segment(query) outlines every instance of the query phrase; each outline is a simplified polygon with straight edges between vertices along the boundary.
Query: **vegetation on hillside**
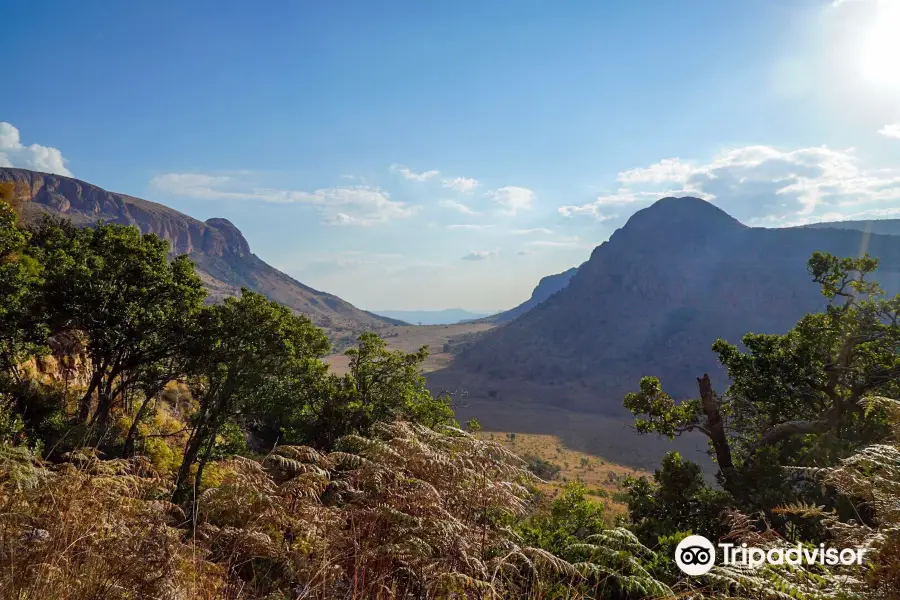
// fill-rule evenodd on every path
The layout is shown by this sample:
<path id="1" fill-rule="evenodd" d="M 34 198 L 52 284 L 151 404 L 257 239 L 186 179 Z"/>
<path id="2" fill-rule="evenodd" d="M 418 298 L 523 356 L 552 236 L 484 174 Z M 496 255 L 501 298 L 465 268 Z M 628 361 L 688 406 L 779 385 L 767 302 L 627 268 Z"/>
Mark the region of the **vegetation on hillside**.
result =
<path id="1" fill-rule="evenodd" d="M 748 354 L 719 341 L 715 347 L 735 382 L 721 397 L 702 379 L 700 400 L 676 404 L 651 377 L 626 399 L 642 431 L 671 435 L 694 429 L 707 434 L 719 466 L 722 489 L 708 488 L 696 466 L 671 454 L 652 479 L 627 479 L 629 518 L 614 522 L 581 482 L 569 482 L 552 496 L 538 477 L 556 477 L 555 465 L 540 457 L 520 458 L 499 442 L 478 434 L 477 420 L 460 427 L 446 398 L 430 395 L 420 372 L 428 351 L 392 352 L 376 334 L 364 333 L 347 353 L 348 371 L 339 377 L 322 362 L 330 349 L 326 336 L 307 319 L 251 291 L 211 306 L 188 258 L 167 259 L 167 244 L 134 228 L 105 224 L 82 230 L 54 218 L 24 229 L 15 212 L 16 189 L 1 188 L 0 216 L 0 598 L 131 599 L 607 598 L 898 598 L 898 424 L 898 355 L 900 299 L 884 299 L 867 279 L 876 262 L 817 255 L 809 262 L 814 278 L 836 304 L 782 336 L 747 336 Z M 839 542 L 872 549 L 873 562 L 859 568 L 764 568 L 751 572 L 721 565 L 702 578 L 686 578 L 673 566 L 673 547 L 690 532 L 768 547 L 797 543 Z"/>

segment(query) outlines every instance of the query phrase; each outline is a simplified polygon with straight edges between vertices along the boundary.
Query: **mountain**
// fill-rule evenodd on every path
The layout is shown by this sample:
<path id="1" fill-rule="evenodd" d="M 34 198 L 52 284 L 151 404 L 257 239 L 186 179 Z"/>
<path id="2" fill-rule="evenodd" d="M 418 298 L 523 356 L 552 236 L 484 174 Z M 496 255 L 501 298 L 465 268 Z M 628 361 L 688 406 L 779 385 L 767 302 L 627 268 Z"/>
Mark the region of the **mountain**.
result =
<path id="1" fill-rule="evenodd" d="M 869 220 L 829 222 L 812 224 L 805 226 L 810 228 L 847 229 L 885 235 L 900 235 L 900 219 L 887 219 L 883 220 Z"/>
<path id="2" fill-rule="evenodd" d="M 823 308 L 825 302 L 806 270 L 807 259 L 816 249 L 840 255 L 858 255 L 863 249 L 882 260 L 875 277 L 894 293 L 900 290 L 900 238 L 845 229 L 817 228 L 764 229 L 747 227 L 713 205 L 697 198 L 665 198 L 638 212 L 606 242 L 595 248 L 589 260 L 579 267 L 567 286 L 519 317 L 486 333 L 464 347 L 449 368 L 428 374 L 431 389 L 465 389 L 468 402 L 506 403 L 509 415 L 522 403 L 621 416 L 623 394 L 635 389 L 642 375 L 658 375 L 674 397 L 696 396 L 696 377 L 709 372 L 720 390 L 727 384 L 710 346 L 719 337 L 738 343 L 745 332 L 786 332 L 803 314 Z"/>
<path id="3" fill-rule="evenodd" d="M 566 271 L 556 274 L 543 277 L 533 291 L 531 297 L 520 305 L 508 310 L 489 317 L 485 320 L 499 324 L 513 320 L 543 302 L 562 289 L 566 287 L 571 279 L 577 271 L 579 267 L 572 267 Z"/>
<path id="4" fill-rule="evenodd" d="M 271 266 L 252 253 L 248 243 L 237 227 L 224 218 L 212 218 L 203 222 L 161 204 L 130 196 L 111 192 L 73 178 L 14 168 L 0 168 L 0 181 L 16 182 L 30 190 L 31 200 L 23 211 L 26 220 L 32 221 L 44 214 L 56 215 L 70 219 L 79 226 L 90 226 L 99 221 L 138 226 L 144 233 L 154 233 L 170 242 L 173 254 L 188 254 L 195 263 L 213 301 L 238 294 L 242 286 L 257 292 L 296 311 L 307 315 L 337 343 L 345 342 L 365 329 L 377 329 L 397 322 L 359 309 L 338 297 L 306 286 Z"/>
<path id="5" fill-rule="evenodd" d="M 413 311 L 393 310 L 387 310 L 371 311 L 375 314 L 384 317 L 405 322 L 410 324 L 433 325 L 455 324 L 466 321 L 476 320 L 489 316 L 488 314 L 471 312 L 463 309 L 453 308 L 454 309 Z"/>

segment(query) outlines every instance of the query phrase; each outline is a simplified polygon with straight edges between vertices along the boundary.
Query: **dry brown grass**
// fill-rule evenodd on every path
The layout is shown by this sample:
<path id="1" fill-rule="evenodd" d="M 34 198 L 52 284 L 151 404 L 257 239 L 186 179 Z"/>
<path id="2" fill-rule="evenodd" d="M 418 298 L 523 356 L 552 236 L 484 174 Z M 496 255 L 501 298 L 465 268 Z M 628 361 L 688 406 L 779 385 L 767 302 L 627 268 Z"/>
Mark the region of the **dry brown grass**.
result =
<path id="1" fill-rule="evenodd" d="M 612 578 L 635 589 L 664 590 L 640 565 L 605 559 L 571 564 L 541 549 L 521 546 L 518 537 L 503 523 L 524 516 L 531 508 L 531 495 L 524 483 L 535 481 L 519 458 L 500 444 L 456 430 L 439 433 L 408 422 L 380 425 L 372 438 L 350 436 L 342 441 L 342 451 L 323 454 L 306 447 L 281 447 L 261 461 L 237 458 L 209 465 L 208 486 L 197 495 L 197 521 L 193 528 L 182 510 L 163 499 L 171 493 L 171 483 L 156 472 L 146 458 L 104 461 L 89 452 L 68 457 L 71 462 L 55 467 L 42 464 L 21 448 L 0 447 L 0 599 L 130 600 L 140 598 L 163 600 L 384 599 L 585 598 L 579 590 L 594 589 Z M 648 553 L 627 531 L 610 530 L 603 544 L 625 544 L 628 552 Z"/>
<path id="2" fill-rule="evenodd" d="M 602 494 L 594 493 L 588 495 L 591 499 L 604 505 L 611 521 L 620 516 L 626 516 L 627 510 L 624 504 L 613 499 L 613 495 L 621 491 L 624 478 L 628 476 L 650 476 L 649 472 L 610 462 L 604 458 L 569 448 L 557 436 L 541 434 L 515 434 L 514 440 L 510 438 L 510 432 L 491 432 L 483 431 L 478 434 L 478 438 L 496 441 L 521 457 L 533 455 L 551 462 L 560 467 L 559 476 L 555 479 L 538 485 L 539 489 L 552 496 L 558 494 L 567 482 L 580 481 L 592 492 L 602 490 Z"/>
<path id="3" fill-rule="evenodd" d="M 428 372 L 437 370 L 448 366 L 453 361 L 453 353 L 443 351 L 445 344 L 455 345 L 459 343 L 462 338 L 486 331 L 495 326 L 489 323 L 464 323 L 451 325 L 405 326 L 396 326 L 379 330 L 379 334 L 384 338 L 390 349 L 403 351 L 409 353 L 415 352 L 423 345 L 428 345 L 431 353 L 425 362 L 423 371 Z M 332 371 L 340 375 L 346 373 L 349 367 L 348 358 L 341 353 L 328 356 L 325 360 L 331 367 Z"/>

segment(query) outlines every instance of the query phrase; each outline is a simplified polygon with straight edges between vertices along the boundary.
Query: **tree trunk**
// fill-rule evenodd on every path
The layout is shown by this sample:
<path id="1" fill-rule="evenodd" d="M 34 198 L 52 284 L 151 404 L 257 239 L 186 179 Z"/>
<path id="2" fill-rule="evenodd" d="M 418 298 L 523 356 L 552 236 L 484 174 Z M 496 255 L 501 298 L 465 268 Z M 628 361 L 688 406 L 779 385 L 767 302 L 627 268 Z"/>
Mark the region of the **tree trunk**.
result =
<path id="1" fill-rule="evenodd" d="M 101 382 L 103 375 L 103 370 L 97 371 L 93 374 L 86 392 L 79 402 L 79 420 L 85 423 L 90 415 L 91 403 L 91 399 L 98 386 Z"/>
<path id="2" fill-rule="evenodd" d="M 741 492 L 736 480 L 737 474 L 733 462 L 729 442 L 724 427 L 724 422 L 708 374 L 704 374 L 703 378 L 697 377 L 702 407 L 707 419 L 706 427 L 715 452 L 718 465 L 723 478 L 723 487 L 733 495 L 737 496 Z"/>
<path id="3" fill-rule="evenodd" d="M 90 424 L 106 425 L 109 420 L 113 397 L 112 389 L 113 383 L 113 378 L 111 374 L 107 379 L 106 384 L 99 390 L 97 408 L 93 417 Z"/>
<path id="4" fill-rule="evenodd" d="M 134 451 L 134 445 L 138 429 L 140 422 L 153 399 L 153 396 L 145 396 L 143 401 L 134 417 L 133 421 L 126 436 L 124 444 L 123 453 L 124 457 L 129 457 L 133 455 Z"/>
<path id="5" fill-rule="evenodd" d="M 219 427 L 215 425 L 209 434 L 206 446 L 203 453 L 200 457 L 200 461 L 198 467 L 194 480 L 193 491 L 199 489 L 201 483 L 203 472 L 211 454 Z M 191 523 L 195 525 L 198 509 L 196 494 L 191 498 L 191 508 L 190 512 L 191 518 Z"/>
<path id="6" fill-rule="evenodd" d="M 204 441 L 204 436 L 201 431 L 206 428 L 206 423 L 201 420 L 191 434 L 187 443 L 182 462 L 176 477 L 175 488 L 172 498 L 172 504 L 182 504 L 186 498 L 188 490 L 186 486 L 189 479 L 189 472 L 190 468 L 195 462 Z"/>

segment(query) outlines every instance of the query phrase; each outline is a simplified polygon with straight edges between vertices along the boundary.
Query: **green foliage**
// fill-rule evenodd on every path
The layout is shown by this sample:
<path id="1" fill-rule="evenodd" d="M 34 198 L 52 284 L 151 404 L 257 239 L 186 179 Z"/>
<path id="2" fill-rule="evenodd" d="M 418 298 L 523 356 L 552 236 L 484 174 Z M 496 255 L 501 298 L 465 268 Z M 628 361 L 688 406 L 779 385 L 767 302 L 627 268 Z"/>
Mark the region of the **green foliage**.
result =
<path id="1" fill-rule="evenodd" d="M 527 469 L 540 478 L 547 481 L 553 480 L 557 478 L 561 470 L 560 466 L 550 461 L 533 454 L 525 454 L 522 458 L 526 461 Z"/>
<path id="2" fill-rule="evenodd" d="M 808 270 L 830 303 L 824 311 L 805 316 L 787 334 L 746 334 L 741 340 L 747 352 L 721 339 L 712 344 L 732 383 L 723 397 L 701 387 L 701 398 L 677 403 L 663 391 L 658 378 L 646 377 L 640 383 L 640 391 L 626 395 L 625 406 L 635 415 L 638 432 L 672 436 L 693 430 L 709 437 L 711 452 L 719 464 L 719 480 L 741 508 L 768 510 L 781 503 L 799 499 L 813 502 L 834 503 L 815 486 L 791 483 L 782 472 L 785 465 L 830 465 L 863 446 L 884 438 L 888 431 L 884 416 L 875 412 L 865 415 L 862 409 L 866 396 L 900 394 L 900 295 L 885 299 L 879 285 L 866 279 L 877 266 L 877 261 L 866 255 L 860 258 L 838 258 L 818 251 L 809 259 Z"/>
<path id="3" fill-rule="evenodd" d="M 565 558 L 567 549 L 574 544 L 583 542 L 591 536 L 601 533 L 606 529 L 603 506 L 587 498 L 587 489 L 582 483 L 572 482 L 564 487 L 560 496 L 552 501 L 548 509 L 537 513 L 521 527 L 521 534 L 526 544 L 538 547 Z"/>
<path id="4" fill-rule="evenodd" d="M 47 331 L 37 307 L 37 287 L 40 281 L 40 265 L 27 253 L 30 236 L 28 232 L 17 225 L 17 215 L 8 202 L 0 201 L 0 299 L 0 369 L 16 381 L 23 380 L 19 370 L 20 364 L 26 357 L 44 352 L 44 341 Z"/>
<path id="5" fill-rule="evenodd" d="M 434 398 L 428 390 L 420 369 L 428 354 L 427 346 L 414 353 L 388 350 L 385 341 L 372 332 L 365 332 L 360 336 L 358 346 L 344 352 L 350 359 L 349 372 L 342 377 L 330 376 L 318 384 L 317 393 L 311 396 L 294 418 L 288 437 L 322 448 L 330 448 L 338 438 L 353 433 L 368 434 L 374 424 L 399 419 L 421 423 L 429 427 L 455 423 L 452 408 L 443 398 Z"/>
<path id="6" fill-rule="evenodd" d="M 89 415 L 91 398 L 96 391 L 98 398 L 93 420 L 102 424 L 108 421 L 113 403 L 125 384 L 158 389 L 182 371 L 178 361 L 173 362 L 186 338 L 187 330 L 202 305 L 206 293 L 192 263 L 184 255 L 168 261 L 168 243 L 153 234 L 142 235 L 138 228 L 102 223 L 95 228 L 75 229 L 64 221 L 44 219 L 34 233 L 34 250 L 44 267 L 43 302 L 49 324 L 54 331 L 77 330 L 86 337 L 86 347 L 92 370 L 89 385 L 80 405 L 80 417 L 85 421 Z"/>
<path id="7" fill-rule="evenodd" d="M 203 463 L 211 457 L 217 436 L 226 423 L 239 418 L 246 423 L 264 415 L 278 414 L 305 400 L 307 396 L 295 394 L 318 389 L 313 385 L 306 389 L 304 385 L 324 373 L 325 368 L 319 359 L 328 351 L 329 345 L 324 333 L 313 325 L 307 317 L 294 315 L 289 309 L 243 288 L 240 298 L 227 298 L 222 304 L 206 307 L 199 316 L 190 336 L 188 372 L 192 374 L 192 389 L 200 405 L 193 419 L 193 428 L 179 473 L 175 501 L 182 500 L 186 492 L 187 478 L 191 467 L 199 457 L 202 461 L 195 480 L 201 480 Z"/>
<path id="8" fill-rule="evenodd" d="M 638 392 L 632 392 L 625 395 L 624 406 L 634 414 L 639 416 L 635 420 L 636 429 L 640 433 L 655 433 L 672 438 L 681 433 L 692 430 L 698 423 L 702 413 L 699 400 L 688 401 L 677 403 L 667 394 L 663 391 L 659 378 L 649 376 L 641 379 Z"/>
<path id="9" fill-rule="evenodd" d="M 628 493 L 627 502 L 631 523 L 639 538 L 646 544 L 653 544 L 660 538 L 682 531 L 689 530 L 712 539 L 717 539 L 728 530 L 721 518 L 722 511 L 729 506 L 730 498 L 726 493 L 712 489 L 705 484 L 700 467 L 694 463 L 685 460 L 676 452 L 669 452 L 664 459 L 660 469 L 656 470 L 651 481 L 645 477 L 626 479 L 625 486 Z"/>

